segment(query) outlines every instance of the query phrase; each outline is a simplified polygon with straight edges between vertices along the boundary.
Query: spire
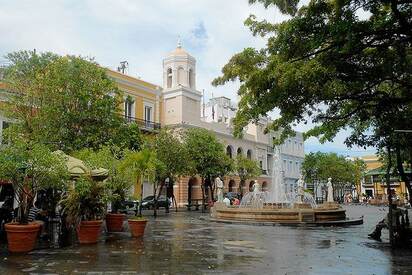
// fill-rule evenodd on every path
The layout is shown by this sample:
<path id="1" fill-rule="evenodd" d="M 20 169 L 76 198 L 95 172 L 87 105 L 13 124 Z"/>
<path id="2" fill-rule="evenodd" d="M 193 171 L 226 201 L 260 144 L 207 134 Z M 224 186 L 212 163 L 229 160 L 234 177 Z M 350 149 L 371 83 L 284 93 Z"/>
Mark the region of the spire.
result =
<path id="1" fill-rule="evenodd" d="M 179 34 L 177 44 L 177 48 L 182 48 L 182 44 L 180 35 Z"/>

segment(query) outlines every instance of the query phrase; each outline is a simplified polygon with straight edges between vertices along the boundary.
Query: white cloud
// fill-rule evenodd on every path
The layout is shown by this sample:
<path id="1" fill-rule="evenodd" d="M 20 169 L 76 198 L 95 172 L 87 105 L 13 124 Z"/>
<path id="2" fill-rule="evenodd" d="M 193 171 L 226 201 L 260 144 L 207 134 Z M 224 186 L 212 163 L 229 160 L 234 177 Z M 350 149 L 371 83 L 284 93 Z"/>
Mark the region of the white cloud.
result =
<path id="1" fill-rule="evenodd" d="M 11 51 L 35 48 L 39 51 L 52 51 L 61 54 L 71 54 L 95 57 L 98 62 L 104 66 L 116 68 L 119 62 L 125 60 L 129 62 L 129 73 L 162 86 L 162 58 L 176 46 L 178 35 L 182 37 L 183 45 L 197 60 L 197 84 L 199 90 L 205 89 L 207 99 L 212 93 L 216 96 L 224 95 L 236 100 L 236 93 L 239 83 L 234 83 L 215 88 L 210 83 L 219 74 L 222 67 L 232 55 L 246 47 L 263 47 L 264 40 L 252 36 L 248 29 L 242 23 L 252 13 L 272 21 L 279 22 L 287 18 L 273 8 L 266 10 L 260 5 L 249 6 L 247 0 L 166 0 L 50 0 L 22 0 L 18 1 L 0 0 L 0 57 Z M 341 144 L 336 146 L 344 148 Z"/>

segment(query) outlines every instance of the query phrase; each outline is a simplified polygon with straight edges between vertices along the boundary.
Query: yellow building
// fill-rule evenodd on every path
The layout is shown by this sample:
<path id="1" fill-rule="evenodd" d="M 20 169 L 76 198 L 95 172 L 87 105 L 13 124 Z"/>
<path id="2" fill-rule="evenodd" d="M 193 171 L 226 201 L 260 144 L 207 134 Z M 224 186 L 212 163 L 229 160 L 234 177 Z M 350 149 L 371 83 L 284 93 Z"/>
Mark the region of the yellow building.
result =
<path id="1" fill-rule="evenodd" d="M 122 107 L 123 114 L 126 120 L 130 122 L 136 122 L 143 132 L 151 132 L 160 129 L 160 118 L 161 108 L 160 103 L 161 87 L 134 77 L 115 71 L 106 68 L 107 75 L 115 81 L 118 87 L 124 94 L 124 100 Z"/>
<path id="2" fill-rule="evenodd" d="M 378 156 L 374 155 L 360 157 L 364 160 L 367 166 L 367 169 L 363 179 L 362 188 L 362 193 L 372 198 L 376 201 L 384 202 L 387 198 L 386 175 L 386 169 L 383 165 Z M 396 196 L 398 198 L 402 200 L 408 196 L 408 192 L 404 182 L 400 181 L 399 177 L 392 176 L 390 180 L 391 182 L 391 188 Z"/>

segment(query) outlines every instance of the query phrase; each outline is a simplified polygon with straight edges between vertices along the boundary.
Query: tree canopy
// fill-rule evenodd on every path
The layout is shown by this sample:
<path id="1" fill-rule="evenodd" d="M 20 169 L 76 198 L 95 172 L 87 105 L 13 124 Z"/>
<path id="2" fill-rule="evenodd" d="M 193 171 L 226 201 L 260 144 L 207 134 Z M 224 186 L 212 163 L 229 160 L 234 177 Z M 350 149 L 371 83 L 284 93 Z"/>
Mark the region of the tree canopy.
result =
<path id="1" fill-rule="evenodd" d="M 225 153 L 224 146 L 217 138 L 213 132 L 200 128 L 190 128 L 184 134 L 184 139 L 183 139 L 194 168 L 193 172 L 204 179 L 206 178 L 210 179 L 217 176 L 224 176 L 233 170 L 233 162 Z"/>
<path id="2" fill-rule="evenodd" d="M 262 170 L 257 162 L 258 161 L 252 160 L 240 154 L 237 156 L 235 160 L 234 169 L 236 173 L 239 177 L 241 181 L 245 182 L 246 180 L 260 176 L 262 174 Z"/>
<path id="3" fill-rule="evenodd" d="M 12 63 L 6 68 L 4 80 L 12 93 L 8 106 L 8 114 L 10 118 L 15 119 L 15 126 L 18 133 L 33 141 L 47 144 L 55 149 L 61 149 L 68 152 L 84 148 L 98 149 L 101 145 L 114 142 L 126 147 L 137 148 L 140 140 L 139 131 L 125 124 L 119 113 L 119 108 L 121 101 L 121 93 L 115 84 L 106 74 L 105 70 L 92 60 L 74 56 L 58 56 L 51 53 L 37 53 L 33 51 L 21 51 L 9 54 L 5 57 Z"/>
<path id="4" fill-rule="evenodd" d="M 333 183 L 344 183 L 359 184 L 366 169 L 366 164 L 360 159 L 355 159 L 354 161 L 345 159 L 345 157 L 337 155 L 336 153 L 326 153 L 318 152 L 314 153 L 312 152 L 307 154 L 302 165 L 302 172 L 305 177 L 305 181 L 312 183 L 316 181 L 321 181 L 326 182 L 329 177 L 333 178 Z"/>
<path id="5" fill-rule="evenodd" d="M 357 1 L 353 0 L 341 1 L 312 0 L 301 5 L 300 1 L 256 0 L 249 0 L 250 4 L 261 3 L 267 8 L 276 7 L 282 12 L 290 16 L 288 20 L 275 24 L 265 20 L 259 20 L 252 14 L 245 22 L 254 35 L 259 35 L 266 39 L 266 46 L 261 49 L 247 48 L 232 57 L 222 70 L 223 75 L 213 81 L 213 85 L 220 85 L 232 80 L 239 80 L 241 84 L 238 93 L 241 97 L 238 114 L 235 119 L 235 134 L 241 135 L 243 128 L 250 122 L 276 109 L 280 111 L 280 115 L 267 129 L 283 130 L 279 141 L 294 133 L 292 128 L 299 123 L 313 123 L 314 127 L 305 133 L 305 137 L 316 136 L 322 141 L 332 141 L 340 130 L 348 130 L 349 134 L 345 141 L 347 145 L 390 147 L 394 148 L 402 165 L 402 151 L 407 150 L 407 161 L 412 162 L 411 138 L 394 134 L 396 129 L 410 129 L 412 118 L 412 49 L 412 5 L 411 1 L 391 0 L 386 1 L 370 0 Z M 411 193 L 409 178 L 403 177 Z"/>

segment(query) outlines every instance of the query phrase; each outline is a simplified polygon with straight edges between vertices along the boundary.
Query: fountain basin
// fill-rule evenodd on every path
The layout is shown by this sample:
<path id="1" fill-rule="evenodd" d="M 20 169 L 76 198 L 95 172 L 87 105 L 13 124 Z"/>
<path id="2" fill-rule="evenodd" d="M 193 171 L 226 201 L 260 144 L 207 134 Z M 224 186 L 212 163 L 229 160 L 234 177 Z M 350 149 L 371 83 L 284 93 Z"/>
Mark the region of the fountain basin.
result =
<path id="1" fill-rule="evenodd" d="M 289 225 L 298 224 L 321 225 L 342 225 L 359 224 L 363 223 L 363 219 L 348 220 L 346 216 L 346 210 L 340 208 L 337 204 L 329 205 L 322 205 L 316 208 L 310 208 L 306 205 L 302 204 L 294 204 L 293 207 L 285 208 L 279 208 L 278 205 L 266 205 L 262 208 L 258 209 L 254 208 L 250 208 L 228 207 L 223 204 L 217 203 L 211 210 L 211 221 L 224 222 L 258 223 L 281 224 Z"/>

